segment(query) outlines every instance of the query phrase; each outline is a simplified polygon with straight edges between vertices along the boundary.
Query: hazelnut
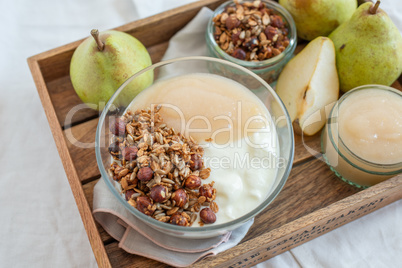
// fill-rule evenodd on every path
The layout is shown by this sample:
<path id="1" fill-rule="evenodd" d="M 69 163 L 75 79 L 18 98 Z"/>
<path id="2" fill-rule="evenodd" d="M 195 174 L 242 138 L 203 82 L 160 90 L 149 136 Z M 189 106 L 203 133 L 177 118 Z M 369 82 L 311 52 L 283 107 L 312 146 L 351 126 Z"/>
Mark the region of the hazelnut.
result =
<path id="1" fill-rule="evenodd" d="M 235 14 L 230 15 L 226 20 L 225 23 L 227 29 L 230 30 L 231 30 L 239 26 L 240 25 L 240 21 L 237 19 Z"/>
<path id="2" fill-rule="evenodd" d="M 135 160 L 137 158 L 137 154 L 138 150 L 137 147 L 133 146 L 131 146 L 129 147 L 124 148 L 122 154 L 125 160 L 130 161 Z"/>
<path id="3" fill-rule="evenodd" d="M 126 127 L 126 122 L 121 118 L 117 118 L 111 123 L 110 128 L 111 133 L 117 136 L 123 136 L 125 135 Z"/>
<path id="4" fill-rule="evenodd" d="M 265 34 L 269 41 L 270 40 L 272 41 L 275 35 L 279 34 L 278 33 L 277 29 L 271 26 L 267 26 L 265 30 Z"/>
<path id="5" fill-rule="evenodd" d="M 232 56 L 236 58 L 241 60 L 245 60 L 246 56 L 246 52 L 242 49 L 240 48 L 238 48 L 234 50 L 232 54 Z"/>
<path id="6" fill-rule="evenodd" d="M 198 170 L 202 168 L 203 164 L 203 161 L 201 157 L 199 156 L 201 155 L 196 154 L 192 154 L 191 157 L 190 165 L 190 169 L 194 171 L 194 170 Z"/>
<path id="7" fill-rule="evenodd" d="M 238 31 L 240 32 L 235 33 L 234 32 L 231 36 L 233 44 L 235 45 L 239 42 L 237 41 L 240 41 L 240 33 L 242 32 Z"/>
<path id="8" fill-rule="evenodd" d="M 184 189 L 178 189 L 172 194 L 171 199 L 176 202 L 176 206 L 181 207 L 182 209 L 187 202 L 187 195 Z"/>
<path id="9" fill-rule="evenodd" d="M 282 17 L 278 15 L 272 15 L 270 19 L 271 19 L 271 25 L 278 28 L 282 28 L 284 25 L 284 23 Z"/>
<path id="10" fill-rule="evenodd" d="M 213 186 L 212 188 L 209 184 L 206 184 L 202 185 L 199 189 L 199 193 L 200 195 L 205 197 L 208 198 L 212 198 L 213 194 L 213 189 L 214 191 Z"/>
<path id="11" fill-rule="evenodd" d="M 187 226 L 188 225 L 188 221 L 187 218 L 180 213 L 176 213 L 172 215 L 170 219 L 170 222 L 175 225 L 183 226 Z"/>
<path id="12" fill-rule="evenodd" d="M 153 172 L 151 168 L 149 167 L 143 167 L 141 168 L 140 168 L 137 174 L 137 178 L 141 181 L 145 182 L 150 181 L 153 177 Z"/>
<path id="13" fill-rule="evenodd" d="M 201 180 L 198 176 L 194 175 L 190 175 L 185 181 L 185 187 L 189 188 L 190 189 L 198 189 L 201 185 Z"/>
<path id="14" fill-rule="evenodd" d="M 131 196 L 136 192 L 134 190 L 130 189 L 126 191 L 125 194 L 125 199 L 128 200 L 132 197 Z"/>
<path id="15" fill-rule="evenodd" d="M 167 192 L 166 187 L 165 187 L 161 185 L 157 185 L 153 187 L 152 187 L 150 191 L 150 195 L 151 199 L 152 199 L 156 202 L 161 203 L 165 201 L 166 201 L 167 197 Z"/>
<path id="16" fill-rule="evenodd" d="M 151 201 L 148 197 L 144 196 L 139 196 L 136 201 L 137 205 L 137 209 L 141 212 L 147 215 L 152 215 L 155 210 L 155 207 L 152 206 L 152 202 Z"/>
<path id="17" fill-rule="evenodd" d="M 119 158 L 121 156 L 121 152 L 119 144 L 120 143 L 116 141 L 116 142 L 111 143 L 108 148 L 109 153 L 113 156 Z"/>
<path id="18" fill-rule="evenodd" d="M 216 216 L 210 208 L 205 208 L 200 211 L 200 217 L 203 222 L 207 224 L 210 224 L 215 222 L 216 220 Z"/>

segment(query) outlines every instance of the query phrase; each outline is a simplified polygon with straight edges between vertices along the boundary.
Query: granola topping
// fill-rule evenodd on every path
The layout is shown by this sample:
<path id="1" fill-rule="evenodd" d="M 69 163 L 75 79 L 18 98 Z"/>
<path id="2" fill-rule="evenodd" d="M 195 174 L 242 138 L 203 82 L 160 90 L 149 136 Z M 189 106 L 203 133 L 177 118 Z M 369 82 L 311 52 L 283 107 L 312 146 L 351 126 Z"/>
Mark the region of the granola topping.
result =
<path id="1" fill-rule="evenodd" d="M 187 139 L 181 133 L 177 134 L 174 129 L 163 124 L 163 119 L 159 113 L 161 106 L 153 106 L 150 108 L 138 110 L 134 113 L 128 110 L 122 117 L 115 119 L 110 130 L 114 136 L 109 147 L 109 152 L 115 161 L 111 165 L 109 172 L 114 179 L 120 183 L 124 195 L 128 203 L 143 213 L 163 222 L 183 226 L 190 226 L 196 221 L 198 213 L 203 208 L 208 207 L 208 220 L 202 220 L 202 224 L 207 223 L 213 223 L 212 219 L 216 219 L 218 208 L 215 202 L 216 190 L 213 186 L 214 182 L 202 184 L 202 180 L 209 178 L 211 168 L 205 168 L 203 159 L 204 149 L 191 138 Z"/>
<path id="2" fill-rule="evenodd" d="M 228 6 L 225 11 L 217 15 L 213 18 L 214 26 L 214 38 L 221 49 L 231 56 L 241 60 L 250 61 L 261 61 L 269 59 L 282 53 L 289 44 L 288 29 L 281 15 L 277 14 L 274 10 L 267 7 L 263 1 L 257 0 L 253 1 L 233 1 L 236 3 L 232 6 Z"/>

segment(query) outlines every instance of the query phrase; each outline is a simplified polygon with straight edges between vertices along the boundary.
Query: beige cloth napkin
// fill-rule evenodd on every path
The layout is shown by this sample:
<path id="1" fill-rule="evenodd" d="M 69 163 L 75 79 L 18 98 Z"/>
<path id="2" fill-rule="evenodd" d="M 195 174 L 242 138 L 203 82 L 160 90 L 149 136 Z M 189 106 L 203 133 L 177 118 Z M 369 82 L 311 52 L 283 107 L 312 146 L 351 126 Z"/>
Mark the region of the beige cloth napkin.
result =
<path id="1" fill-rule="evenodd" d="M 246 234 L 253 223 L 252 219 L 240 227 L 223 235 L 217 237 L 205 239 L 188 239 L 173 237 L 158 231 L 148 226 L 140 220 L 136 218 L 128 211 L 124 207 L 113 195 L 106 186 L 102 178 L 96 185 L 94 189 L 93 211 L 94 217 L 109 234 L 114 238 L 119 241 L 119 247 L 130 253 L 139 255 L 172 265 L 173 266 L 184 267 L 189 265 L 204 257 L 215 255 L 232 247 L 238 244 Z M 192 21 L 188 23 L 185 27 L 174 36 L 171 39 L 163 60 L 186 56 L 205 56 L 207 53 L 205 39 L 205 31 L 208 20 L 212 15 L 212 11 L 207 8 L 203 8 Z"/>

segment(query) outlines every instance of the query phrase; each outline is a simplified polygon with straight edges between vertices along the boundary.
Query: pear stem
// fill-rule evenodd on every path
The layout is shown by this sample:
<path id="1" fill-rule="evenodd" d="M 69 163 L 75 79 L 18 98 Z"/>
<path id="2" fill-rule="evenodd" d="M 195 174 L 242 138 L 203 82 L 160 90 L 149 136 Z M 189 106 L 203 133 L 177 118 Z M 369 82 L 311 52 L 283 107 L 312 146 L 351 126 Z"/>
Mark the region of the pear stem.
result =
<path id="1" fill-rule="evenodd" d="M 378 8 L 380 4 L 380 1 L 377 1 L 375 4 L 370 7 L 369 12 L 372 14 L 376 14 Z"/>
<path id="2" fill-rule="evenodd" d="M 99 51 L 103 51 L 103 50 L 105 46 L 103 42 L 99 39 L 99 33 L 98 29 L 92 29 L 91 32 L 91 34 L 95 40 L 95 41 L 97 44 Z"/>

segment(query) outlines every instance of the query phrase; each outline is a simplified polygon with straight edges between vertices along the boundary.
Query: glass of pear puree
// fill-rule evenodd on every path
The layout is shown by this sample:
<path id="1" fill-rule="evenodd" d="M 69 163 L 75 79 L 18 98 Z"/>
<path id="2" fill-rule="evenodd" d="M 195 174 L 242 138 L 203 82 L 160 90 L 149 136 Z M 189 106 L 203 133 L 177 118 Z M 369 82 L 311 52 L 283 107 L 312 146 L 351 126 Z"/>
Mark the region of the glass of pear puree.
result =
<path id="1" fill-rule="evenodd" d="M 273 89 L 261 78 L 245 68 L 224 60 L 207 57 L 188 57 L 157 63 L 135 74 L 124 83 L 110 99 L 101 115 L 96 134 L 96 154 L 98 166 L 104 180 L 115 197 L 136 217 L 155 229 L 171 235 L 186 238 L 205 238 L 223 234 L 238 227 L 254 217 L 268 206 L 284 186 L 292 166 L 294 151 L 294 141 L 292 125 L 285 107 Z M 145 109 L 159 103 L 162 107 L 160 113 L 166 125 L 173 128 L 188 138 L 190 136 L 204 148 L 204 166 L 211 169 L 211 175 L 203 183 L 214 181 L 217 192 L 215 201 L 219 207 L 216 223 L 200 226 L 196 223 L 189 227 L 175 225 L 158 221 L 142 213 L 127 203 L 121 193 L 121 188 L 107 172 L 112 160 L 108 152 L 108 145 L 112 137 L 109 130 L 109 123 L 129 110 Z M 152 84 L 141 82 L 153 75 L 154 79 Z M 142 91 L 134 97 L 131 91 L 138 91 L 139 87 Z"/>
<path id="2" fill-rule="evenodd" d="M 344 94 L 334 106 L 322 134 L 322 150 L 327 163 L 337 176 L 350 184 L 360 188 L 366 188 L 381 182 L 402 172 L 402 93 L 390 87 L 379 85 L 365 85 L 356 88 Z"/>

